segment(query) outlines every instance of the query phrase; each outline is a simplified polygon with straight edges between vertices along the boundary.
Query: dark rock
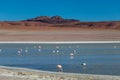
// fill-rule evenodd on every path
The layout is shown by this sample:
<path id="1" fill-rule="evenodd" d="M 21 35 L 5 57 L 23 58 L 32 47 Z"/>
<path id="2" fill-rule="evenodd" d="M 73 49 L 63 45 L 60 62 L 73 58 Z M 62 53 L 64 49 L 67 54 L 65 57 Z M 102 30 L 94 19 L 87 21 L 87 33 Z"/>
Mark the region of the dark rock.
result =
<path id="1" fill-rule="evenodd" d="M 32 19 L 24 20 L 27 21 L 31 21 L 38 22 L 42 22 L 52 24 L 65 24 L 68 23 L 66 24 L 70 23 L 81 22 L 79 20 L 69 19 L 63 19 L 62 17 L 58 16 L 49 17 L 47 16 L 40 16 Z"/>

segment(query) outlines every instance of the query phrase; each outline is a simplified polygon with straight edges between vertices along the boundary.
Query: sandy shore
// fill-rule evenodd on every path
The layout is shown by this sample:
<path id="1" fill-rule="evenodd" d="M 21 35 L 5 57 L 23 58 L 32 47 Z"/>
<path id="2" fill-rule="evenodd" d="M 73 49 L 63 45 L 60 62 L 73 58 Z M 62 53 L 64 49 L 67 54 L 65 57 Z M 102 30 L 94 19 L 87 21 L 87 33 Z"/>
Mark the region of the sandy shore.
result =
<path id="1" fill-rule="evenodd" d="M 61 30 L 56 29 L 54 30 L 0 30 L 0 41 L 120 41 L 120 31 L 118 30 L 95 30 L 89 29 L 91 30 L 81 29 L 77 29 L 79 30 L 75 29 L 71 30 L 61 29 Z"/>
<path id="2" fill-rule="evenodd" d="M 120 76 L 114 76 L 104 75 L 100 75 L 84 74 L 77 74 L 71 73 L 55 72 L 43 71 L 30 69 L 22 68 L 15 68 L 0 66 L 0 79 L 3 80 L 120 80 Z"/>

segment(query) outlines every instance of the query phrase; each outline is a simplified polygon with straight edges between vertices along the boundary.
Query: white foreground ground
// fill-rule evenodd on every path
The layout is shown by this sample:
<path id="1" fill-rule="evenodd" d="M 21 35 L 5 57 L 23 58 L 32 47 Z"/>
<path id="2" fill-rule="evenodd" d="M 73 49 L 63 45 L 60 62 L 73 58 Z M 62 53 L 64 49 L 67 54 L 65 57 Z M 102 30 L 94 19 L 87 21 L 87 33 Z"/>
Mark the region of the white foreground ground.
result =
<path id="1" fill-rule="evenodd" d="M 30 69 L 20 68 L 15 68 L 0 66 L 0 80 L 120 80 L 120 76 L 116 76 L 102 75 L 97 75 L 85 74 L 81 74 L 67 73 L 57 72 L 53 72 L 43 71 Z"/>

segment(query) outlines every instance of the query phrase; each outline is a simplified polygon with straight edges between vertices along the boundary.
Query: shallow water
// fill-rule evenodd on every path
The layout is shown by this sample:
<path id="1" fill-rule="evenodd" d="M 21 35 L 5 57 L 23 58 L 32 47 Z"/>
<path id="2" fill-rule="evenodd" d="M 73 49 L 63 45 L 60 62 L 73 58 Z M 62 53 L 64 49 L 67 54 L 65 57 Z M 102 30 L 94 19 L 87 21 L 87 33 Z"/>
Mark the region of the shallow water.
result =
<path id="1" fill-rule="evenodd" d="M 78 73 L 95 74 L 114 75 L 119 75 L 120 77 L 120 43 L 88 43 L 70 44 L 31 44 L 2 44 L 1 42 L 0 47 L 0 65 L 6 66 L 17 67 L 22 67 L 36 69 L 50 71 L 58 71 L 56 67 L 57 64 L 61 64 L 63 67 L 63 72 Z M 85 63 L 88 65 L 84 66 L 80 65 L 83 63 Z M 71 53 L 75 54 L 72 56 L 69 54 Z M 20 53 L 18 52 L 19 50 L 20 52 Z"/>

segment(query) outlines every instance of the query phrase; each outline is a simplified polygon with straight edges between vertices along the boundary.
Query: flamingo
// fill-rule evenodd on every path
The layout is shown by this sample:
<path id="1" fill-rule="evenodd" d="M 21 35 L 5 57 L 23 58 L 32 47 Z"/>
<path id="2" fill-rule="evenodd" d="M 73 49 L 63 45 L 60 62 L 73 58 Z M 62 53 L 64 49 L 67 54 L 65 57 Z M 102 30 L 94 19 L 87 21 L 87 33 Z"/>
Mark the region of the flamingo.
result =
<path id="1" fill-rule="evenodd" d="M 25 50 L 26 54 L 28 52 L 28 48 L 26 48 Z"/>
<path id="2" fill-rule="evenodd" d="M 53 50 L 53 53 L 55 53 L 55 50 Z"/>
<path id="3" fill-rule="evenodd" d="M 21 51 L 19 49 L 18 51 L 18 55 L 21 55 Z"/>
<path id="4" fill-rule="evenodd" d="M 72 53 L 70 53 L 70 59 L 74 59 L 74 54 Z"/>
<path id="5" fill-rule="evenodd" d="M 62 65 L 58 64 L 57 67 L 59 72 L 62 72 L 63 70 L 63 69 Z"/>
<path id="6" fill-rule="evenodd" d="M 39 53 L 41 50 L 42 49 L 38 49 Z"/>
<path id="7" fill-rule="evenodd" d="M 38 47 L 39 48 L 41 48 L 40 44 Z"/>
<path id="8" fill-rule="evenodd" d="M 84 62 L 80 65 L 84 66 L 88 65 Z"/>
<path id="9" fill-rule="evenodd" d="M 22 49 L 19 50 L 22 52 Z"/>
<path id="10" fill-rule="evenodd" d="M 70 56 L 74 56 L 74 54 L 72 53 L 70 53 Z"/>
<path id="11" fill-rule="evenodd" d="M 0 49 L 0 52 L 2 52 L 2 49 Z"/>
<path id="12" fill-rule="evenodd" d="M 55 51 L 58 53 L 59 53 L 59 50 Z"/>
<path id="13" fill-rule="evenodd" d="M 56 46 L 57 50 L 59 47 L 60 46 Z"/>
<path id="14" fill-rule="evenodd" d="M 76 50 L 73 50 L 74 53 L 76 53 Z"/>

